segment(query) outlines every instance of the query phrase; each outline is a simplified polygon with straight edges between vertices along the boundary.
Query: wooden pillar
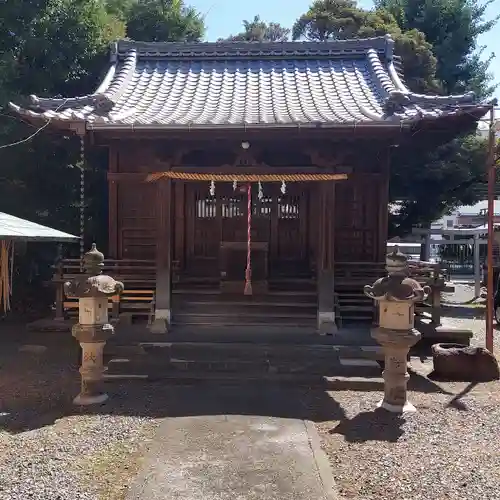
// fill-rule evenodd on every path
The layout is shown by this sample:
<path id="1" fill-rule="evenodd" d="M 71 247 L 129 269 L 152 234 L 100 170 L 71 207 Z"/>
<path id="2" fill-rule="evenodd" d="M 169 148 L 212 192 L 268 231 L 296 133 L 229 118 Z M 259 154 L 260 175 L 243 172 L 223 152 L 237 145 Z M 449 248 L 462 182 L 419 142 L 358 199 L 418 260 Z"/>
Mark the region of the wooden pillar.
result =
<path id="1" fill-rule="evenodd" d="M 171 292 L 172 274 L 171 270 L 172 262 L 172 244 L 173 226 L 172 222 L 173 192 L 171 179 L 160 179 L 157 183 L 157 209 L 156 264 L 157 262 L 155 305 L 154 319 L 151 325 L 151 332 L 160 334 L 167 333 L 171 322 Z"/>
<path id="2" fill-rule="evenodd" d="M 108 182 L 109 196 L 108 201 L 109 205 L 108 214 L 108 246 L 109 258 L 115 259 L 119 258 L 118 251 L 118 222 L 119 218 L 118 209 L 118 184 L 116 180 L 108 177 Z M 108 171 L 112 173 L 117 173 L 119 168 L 118 161 L 118 147 L 116 143 L 112 142 L 109 147 L 108 153 L 109 155 L 109 162 Z"/>
<path id="3" fill-rule="evenodd" d="M 320 334 L 334 334 L 337 330 L 335 311 L 334 263 L 335 233 L 335 182 L 322 182 L 319 187 L 319 243 L 318 266 L 318 323 L 317 327 Z"/>
<path id="4" fill-rule="evenodd" d="M 379 262 L 384 262 L 387 252 L 388 227 L 389 217 L 389 186 L 390 172 L 391 150 L 388 146 L 386 155 L 381 166 L 381 172 L 379 188 L 379 195 L 378 199 L 379 203 L 378 234 L 378 248 L 377 255 L 375 260 Z"/>

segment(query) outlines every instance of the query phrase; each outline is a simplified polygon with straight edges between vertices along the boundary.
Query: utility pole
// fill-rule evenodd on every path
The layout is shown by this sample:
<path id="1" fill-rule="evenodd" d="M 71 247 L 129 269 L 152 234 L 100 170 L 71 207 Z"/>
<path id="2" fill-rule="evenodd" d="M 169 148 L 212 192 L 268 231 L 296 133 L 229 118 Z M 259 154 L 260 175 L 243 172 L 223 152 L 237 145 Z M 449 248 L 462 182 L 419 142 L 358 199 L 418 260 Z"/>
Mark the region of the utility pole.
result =
<path id="1" fill-rule="evenodd" d="M 494 211 L 495 189 L 496 174 L 495 161 L 496 138 L 495 129 L 495 109 L 493 103 L 490 110 L 489 138 L 488 143 L 487 168 L 488 170 L 488 215 L 487 213 L 488 229 L 487 260 L 487 296 L 486 319 L 486 348 L 493 353 L 493 330 L 494 300 L 495 288 L 493 266 L 494 223 Z"/>

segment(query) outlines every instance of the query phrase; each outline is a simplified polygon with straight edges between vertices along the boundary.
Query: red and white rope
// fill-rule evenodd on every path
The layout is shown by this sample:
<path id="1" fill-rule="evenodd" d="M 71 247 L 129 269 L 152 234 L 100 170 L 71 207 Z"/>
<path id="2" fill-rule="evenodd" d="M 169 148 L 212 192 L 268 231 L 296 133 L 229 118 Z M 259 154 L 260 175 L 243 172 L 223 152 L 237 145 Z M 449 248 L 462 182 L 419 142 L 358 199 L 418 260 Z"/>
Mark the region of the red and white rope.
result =
<path id="1" fill-rule="evenodd" d="M 252 295 L 251 270 L 251 243 L 252 211 L 251 186 L 248 182 L 247 189 L 247 259 L 245 275 L 245 282 L 244 295 Z"/>

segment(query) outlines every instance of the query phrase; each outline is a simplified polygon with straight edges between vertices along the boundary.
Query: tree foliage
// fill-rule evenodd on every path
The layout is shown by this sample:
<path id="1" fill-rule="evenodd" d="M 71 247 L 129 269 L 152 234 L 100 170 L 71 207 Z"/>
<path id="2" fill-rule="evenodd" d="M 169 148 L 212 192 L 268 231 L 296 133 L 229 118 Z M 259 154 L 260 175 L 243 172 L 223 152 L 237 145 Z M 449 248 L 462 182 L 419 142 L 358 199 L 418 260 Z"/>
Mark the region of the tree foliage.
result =
<path id="1" fill-rule="evenodd" d="M 413 226 L 420 225 L 427 226 L 441 216 L 462 205 L 471 205 L 479 201 L 480 192 L 477 188 L 486 182 L 487 147 L 486 141 L 473 135 L 457 138 L 445 145 L 422 154 L 420 145 L 416 144 L 409 148 L 398 148 L 393 152 L 391 164 L 392 168 L 390 186 L 391 200 L 399 205 L 399 209 L 391 218 L 391 231 L 393 235 L 404 235 L 410 233 Z"/>
<path id="2" fill-rule="evenodd" d="M 292 29 L 292 35 L 294 40 L 304 39 L 316 41 L 342 40 L 356 38 L 367 38 L 381 36 L 389 34 L 394 38 L 396 53 L 402 58 L 405 77 L 410 89 L 417 92 L 437 91 L 437 83 L 435 78 L 436 64 L 436 59 L 433 54 L 431 45 L 427 42 L 424 34 L 416 29 L 402 30 L 391 13 L 385 9 L 367 10 L 360 8 L 355 0 L 315 0 L 308 11 L 297 20 Z"/>
<path id="3" fill-rule="evenodd" d="M 33 94 L 41 96 L 78 96 L 93 92 L 107 64 L 109 43 L 128 34 L 147 40 L 197 40 L 203 35 L 203 23 L 199 15 L 179 0 L 33 0 L 29 2 L 1 2 L 0 7 L 0 108 L 0 159 L 3 168 L 0 174 L 0 197 L 3 201 L 3 209 L 14 214 L 46 222 L 71 232 L 78 232 L 80 144 L 78 139 L 50 132 L 50 127 L 38 134 L 32 139 L 14 147 L 1 147 L 29 137 L 37 128 L 6 112 L 6 106 L 9 101 L 23 102 L 26 96 Z M 91 168 L 88 173 L 88 183 L 96 183 L 91 176 L 100 174 Z M 95 203 L 89 195 L 88 214 L 96 211 L 92 207 Z"/>
<path id="4" fill-rule="evenodd" d="M 0 210 L 79 235 L 81 145 L 77 137 L 62 134 L 47 127 L 39 131 L 43 123 L 31 124 L 8 112 L 7 103 L 13 101 L 22 104 L 29 94 L 48 97 L 85 95 L 93 92 L 108 64 L 109 42 L 128 36 L 152 40 L 197 40 L 203 35 L 203 22 L 200 16 L 181 1 L 111 0 L 28 0 L 0 2 L 0 165 L 0 198 L 2 205 Z M 86 147 L 88 161 L 85 165 L 87 237 L 97 240 L 99 247 L 105 250 L 106 244 L 107 183 L 105 170 L 106 162 L 105 150 Z M 44 262 L 46 273 L 51 273 L 48 264 L 54 255 L 55 247 L 29 246 L 30 251 L 35 251 L 38 263 Z"/>
<path id="5" fill-rule="evenodd" d="M 498 20 L 485 20 L 485 10 L 491 1 L 479 5 L 475 0 L 377 0 L 373 10 L 361 9 L 355 0 L 314 0 L 308 11 L 297 20 L 292 31 L 293 40 L 304 39 L 322 41 L 379 36 L 390 33 L 395 41 L 396 54 L 402 58 L 405 81 L 413 92 L 460 93 L 472 90 L 482 96 L 490 95 L 492 89 L 487 62 L 480 62 L 478 50 L 478 36 L 490 30 Z M 442 147 L 430 149 L 419 144 L 398 150 L 393 156 L 391 179 L 391 201 L 399 204 L 400 210 L 391 219 L 391 233 L 401 235 L 409 231 L 413 225 L 430 223 L 457 206 L 477 202 L 481 191 L 476 188 L 485 182 L 486 142 L 475 136 L 458 138 Z"/>
<path id="6" fill-rule="evenodd" d="M 204 22 L 200 14 L 193 8 L 185 5 L 182 0 L 137 0 L 131 4 L 126 12 L 127 26 L 127 36 L 134 40 L 155 42 L 162 41 L 198 41 L 204 37 Z"/>
<path id="7" fill-rule="evenodd" d="M 1 43 L 7 49 L 0 55 L 0 66 L 4 69 L 0 83 L 0 104 L 4 110 L 8 101 L 22 102 L 24 96 L 35 94 L 45 96 L 80 95 L 92 92 L 96 85 L 105 60 L 106 51 L 110 41 L 125 35 L 124 23 L 108 14 L 103 4 L 93 1 L 51 0 L 40 0 L 36 2 L 12 2 L 0 4 L 0 17 L 6 30 L 0 31 Z M 0 117 L 0 161 L 2 165 L 0 176 L 0 197 L 3 201 L 3 209 L 17 215 L 40 220 L 73 232 L 78 228 L 76 206 L 78 202 L 79 176 L 77 167 L 79 160 L 79 142 L 73 138 L 63 137 L 43 131 L 30 140 L 13 147 L 3 147 L 31 136 L 36 128 L 3 111 Z"/>
<path id="8" fill-rule="evenodd" d="M 392 219 L 395 224 L 390 228 L 399 234 L 403 234 L 416 224 L 427 225 L 460 205 L 473 204 L 483 198 L 485 190 L 486 174 L 487 141 L 475 135 L 463 138 L 459 138 L 444 146 L 429 152 L 424 148 L 396 156 L 393 162 L 392 189 L 392 199 L 402 201 L 400 214 Z M 485 20 L 486 7 L 492 2 L 479 3 L 474 0 L 379 0 L 376 7 L 386 9 L 395 17 L 401 30 L 417 29 L 424 33 L 437 60 L 436 79 L 444 94 L 474 91 L 478 97 L 486 97 L 492 94 L 491 76 L 488 71 L 489 61 L 481 61 L 478 49 L 478 37 L 492 28 L 499 19 Z"/>
<path id="9" fill-rule="evenodd" d="M 236 35 L 231 35 L 226 39 L 220 39 L 220 41 L 237 41 L 260 42 L 281 42 L 288 41 L 290 34 L 290 29 L 282 27 L 279 23 L 272 22 L 268 23 L 264 21 L 257 14 L 252 21 L 244 20 L 243 23 L 244 30 Z"/>
<path id="10" fill-rule="evenodd" d="M 478 46 L 478 37 L 492 29 L 500 18 L 486 19 L 486 10 L 494 0 L 483 2 L 471 0 L 376 0 L 377 8 L 385 9 L 393 15 L 402 30 L 407 31 L 415 29 L 425 33 L 427 41 L 431 44 L 433 53 L 437 60 L 436 77 L 440 82 L 446 94 L 459 93 L 472 90 L 481 96 L 491 95 L 494 89 L 491 84 L 492 78 L 488 71 L 490 60 L 482 61 L 480 56 L 483 49 Z"/>

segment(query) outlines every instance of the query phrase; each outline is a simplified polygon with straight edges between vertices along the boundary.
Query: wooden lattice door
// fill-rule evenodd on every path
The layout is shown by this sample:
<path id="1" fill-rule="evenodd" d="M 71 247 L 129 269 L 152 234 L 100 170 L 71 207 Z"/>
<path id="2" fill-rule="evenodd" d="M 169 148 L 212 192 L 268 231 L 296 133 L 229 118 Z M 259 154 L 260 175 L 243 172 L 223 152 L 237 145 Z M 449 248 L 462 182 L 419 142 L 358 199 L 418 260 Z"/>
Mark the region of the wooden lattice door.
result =
<path id="1" fill-rule="evenodd" d="M 270 262 L 271 260 L 272 274 L 277 275 L 288 275 L 292 276 L 302 274 L 309 271 L 307 236 L 308 192 L 302 185 L 293 184 L 288 186 L 285 194 L 281 193 L 277 185 L 275 190 L 273 200 Z"/>
<path id="2" fill-rule="evenodd" d="M 217 202 L 217 198 L 210 195 L 207 184 L 189 183 L 186 190 L 186 205 L 185 209 L 186 219 L 186 264 L 185 268 L 187 273 L 196 276 L 218 276 L 218 262 L 220 235 L 219 216 L 220 209 Z"/>
<path id="3" fill-rule="evenodd" d="M 193 184 L 187 184 L 186 207 L 186 272 L 200 276 L 217 276 L 220 272 L 220 264 L 221 246 L 225 243 L 239 244 L 243 249 L 247 241 L 248 202 L 246 185 L 240 185 L 235 191 L 230 183 L 217 184 L 214 196 L 209 193 L 209 187 L 205 184 Z M 293 185 L 289 186 L 285 194 L 281 194 L 279 184 L 265 184 L 263 188 L 263 195 L 259 198 L 257 185 L 252 185 L 252 197 L 251 238 L 253 242 L 260 243 L 268 255 L 268 270 L 262 273 L 271 275 L 294 275 L 308 269 L 307 221 L 308 209 L 307 189 Z M 238 257 L 237 261 L 243 270 L 245 260 Z"/>

